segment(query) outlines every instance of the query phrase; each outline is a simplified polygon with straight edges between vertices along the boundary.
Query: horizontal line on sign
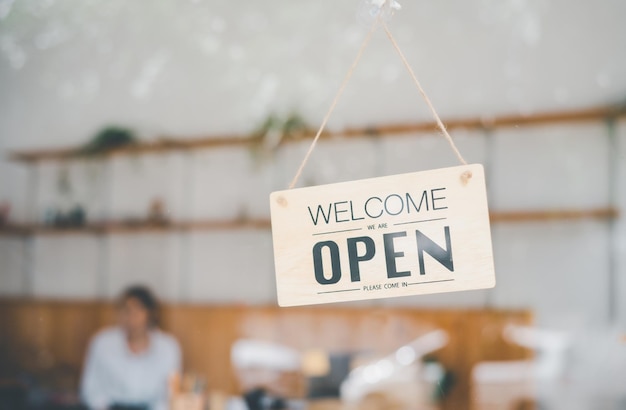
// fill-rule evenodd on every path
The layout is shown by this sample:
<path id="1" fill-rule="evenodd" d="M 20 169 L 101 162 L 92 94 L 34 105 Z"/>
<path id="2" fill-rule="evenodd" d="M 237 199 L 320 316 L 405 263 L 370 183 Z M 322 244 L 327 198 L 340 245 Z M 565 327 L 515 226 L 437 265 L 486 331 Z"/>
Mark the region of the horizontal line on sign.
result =
<path id="1" fill-rule="evenodd" d="M 314 233 L 313 236 L 320 235 L 337 233 L 353 231 L 361 230 L 364 228 L 356 228 L 352 229 L 348 229 L 344 230 L 332 231 L 326 232 Z"/>
<path id="2" fill-rule="evenodd" d="M 402 225 L 419 223 L 426 222 L 442 220 L 448 219 L 444 217 L 442 218 L 436 218 L 432 219 L 420 220 L 415 221 L 398 223 L 394 224 L 394 226 Z"/>
<path id="3" fill-rule="evenodd" d="M 357 291 L 361 289 L 359 288 L 354 288 L 356 289 L 352 289 L 340 290 L 330 291 L 318 292 L 318 294 L 336 293 L 341 292 Z"/>
<path id="4" fill-rule="evenodd" d="M 437 283 L 444 282 L 453 281 L 456 279 L 448 279 L 444 280 L 438 280 L 434 281 L 420 282 L 408 283 L 408 285 L 417 285 L 424 284 Z"/>

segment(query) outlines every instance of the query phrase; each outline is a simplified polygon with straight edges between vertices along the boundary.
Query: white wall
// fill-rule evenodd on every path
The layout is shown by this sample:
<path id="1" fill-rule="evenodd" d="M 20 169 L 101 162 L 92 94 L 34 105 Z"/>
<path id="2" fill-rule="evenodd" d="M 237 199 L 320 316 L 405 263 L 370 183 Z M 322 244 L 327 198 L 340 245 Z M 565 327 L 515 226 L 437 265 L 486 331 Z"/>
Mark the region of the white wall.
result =
<path id="1" fill-rule="evenodd" d="M 359 2 L 219 1 L 160 1 L 149 6 L 118 1 L 16 2 L 7 15 L 0 12 L 0 151 L 82 143 L 104 124 L 119 123 L 135 127 L 145 138 L 249 132 L 270 112 L 299 111 L 313 126 L 319 123 L 367 28 L 353 19 Z M 483 116 L 615 103 L 626 95 L 626 26 L 622 22 L 626 7 L 623 1 L 520 1 L 477 0 L 450 4 L 439 2 L 402 2 L 404 7 L 389 24 L 443 117 Z M 86 235 L 40 236 L 31 243 L 8 237 L 0 237 L 0 294 L 66 298 L 113 297 L 126 284 L 137 281 L 149 282 L 167 300 L 210 302 L 275 303 L 270 232 L 253 230 L 236 232 L 113 235 L 105 238 Z M 540 323 L 560 326 L 567 322 L 608 322 L 610 292 L 614 292 L 621 324 L 626 324 L 626 226 L 622 217 L 613 230 L 605 220 L 493 225 L 493 234 L 498 284 L 494 290 L 367 302 L 378 305 L 532 308 Z M 285 147 L 268 161 L 259 163 L 248 149 L 230 149 L 116 158 L 107 164 L 75 162 L 70 165 L 74 200 L 86 204 L 90 218 L 143 216 L 154 196 L 165 198 L 171 218 L 268 217 L 268 192 L 286 187 L 307 147 L 305 143 Z M 489 136 L 471 130 L 452 133 L 469 162 L 486 162 L 492 210 L 607 207 L 614 189 L 619 207 L 626 210 L 626 125 L 618 126 L 617 148 L 610 147 L 604 123 L 498 129 Z M 443 139 L 434 135 L 329 142 L 319 145 L 300 181 L 317 184 L 454 165 L 456 160 Z M 331 120 L 331 127 L 426 120 L 428 113 L 382 33 L 376 34 Z M 38 168 L 40 185 L 34 200 L 27 195 L 32 183 L 24 166 L 0 160 L 0 199 L 12 202 L 14 220 L 40 219 L 46 209 L 61 202 L 57 188 L 58 164 L 47 163 Z M 615 246 L 615 287 L 610 283 L 610 246 Z M 617 160 L 619 172 L 612 185 L 608 167 L 611 155 Z"/>

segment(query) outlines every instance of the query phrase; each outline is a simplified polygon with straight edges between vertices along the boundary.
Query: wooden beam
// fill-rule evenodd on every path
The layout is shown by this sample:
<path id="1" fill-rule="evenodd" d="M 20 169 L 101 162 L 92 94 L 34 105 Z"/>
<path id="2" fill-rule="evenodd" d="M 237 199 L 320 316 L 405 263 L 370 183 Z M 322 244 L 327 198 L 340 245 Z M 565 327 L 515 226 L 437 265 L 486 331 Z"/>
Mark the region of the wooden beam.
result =
<path id="1" fill-rule="evenodd" d="M 202 220 L 194 221 L 181 221 L 165 223 L 132 222 L 114 221 L 103 223 L 93 223 L 80 227 L 71 227 L 65 228 L 33 224 L 12 224 L 0 226 L 0 236 L 58 235 L 83 234 L 99 235 L 108 234 L 160 233 L 187 231 L 212 231 L 249 230 L 266 230 L 271 229 L 271 220 L 260 218 L 258 219 Z M 585 210 L 548 210 L 526 211 L 494 211 L 490 213 L 491 223 L 513 223 L 596 219 L 601 220 L 619 218 L 619 211 L 614 208 L 600 208 Z"/>
<path id="2" fill-rule="evenodd" d="M 155 141 L 143 142 L 113 149 L 100 155 L 84 155 L 79 148 L 69 148 L 16 151 L 9 154 L 9 158 L 15 161 L 26 162 L 34 162 L 46 160 L 66 160 L 74 158 L 99 158 L 120 155 L 127 155 L 189 150 L 250 146 L 260 143 L 260 139 L 246 135 L 220 135 L 201 138 L 184 138 L 164 137 Z M 626 115 L 626 109 L 622 106 L 612 107 L 608 106 L 576 110 L 560 111 L 524 115 L 518 114 L 501 116 L 490 118 L 472 118 L 450 119 L 444 121 L 448 130 L 461 129 L 490 129 L 506 127 L 588 122 L 599 121 L 611 118 L 622 117 Z M 338 138 L 391 137 L 438 132 L 436 123 L 432 122 L 419 122 L 421 123 L 389 124 L 377 126 L 355 127 L 337 131 L 329 131 L 322 134 L 321 139 L 326 140 Z M 282 144 L 297 142 L 312 138 L 315 133 L 311 131 L 303 134 L 300 138 L 283 140 Z"/>
<path id="3" fill-rule="evenodd" d="M 270 221 L 266 219 L 234 219 L 230 220 L 207 220 L 167 222 L 159 223 L 135 221 L 114 221 L 95 223 L 90 223 L 80 227 L 57 227 L 48 225 L 32 224 L 12 224 L 0 226 L 0 235 L 14 236 L 41 235 L 61 235 L 84 234 L 100 235 L 105 234 L 119 234 L 171 232 L 186 231 L 215 231 L 238 230 L 256 230 L 261 229 L 265 230 L 270 228 Z"/>
<path id="4" fill-rule="evenodd" d="M 619 217 L 619 211 L 614 208 L 597 208 L 599 209 L 579 210 L 547 210 L 525 211 L 502 211 L 490 213 L 490 219 L 492 223 L 508 222 L 510 223 L 533 222 L 574 220 L 591 219 L 614 219 Z"/>
<path id="5" fill-rule="evenodd" d="M 462 129 L 491 129 L 508 127 L 542 125 L 553 124 L 590 122 L 621 117 L 626 114 L 626 110 L 622 107 L 597 107 L 586 109 L 548 112 L 524 115 L 520 114 L 506 115 L 495 117 L 450 119 L 443 121 L 447 130 Z M 423 122 L 421 123 L 391 124 L 367 128 L 349 128 L 341 132 L 341 135 L 348 137 L 356 137 L 364 135 L 381 135 L 379 136 L 418 133 L 428 133 L 439 132 L 436 122 Z"/>

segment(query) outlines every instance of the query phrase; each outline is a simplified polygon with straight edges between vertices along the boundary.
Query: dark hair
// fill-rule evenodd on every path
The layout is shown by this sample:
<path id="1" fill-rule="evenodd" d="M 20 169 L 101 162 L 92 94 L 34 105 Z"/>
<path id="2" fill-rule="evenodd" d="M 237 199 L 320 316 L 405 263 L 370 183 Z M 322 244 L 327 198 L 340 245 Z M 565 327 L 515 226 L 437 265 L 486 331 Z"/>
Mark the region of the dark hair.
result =
<path id="1" fill-rule="evenodd" d="M 124 290 L 120 298 L 120 304 L 122 304 L 129 299 L 135 299 L 148 311 L 149 317 L 149 326 L 153 327 L 158 325 L 159 307 L 159 303 L 156 297 L 148 287 L 141 285 L 133 285 Z"/>

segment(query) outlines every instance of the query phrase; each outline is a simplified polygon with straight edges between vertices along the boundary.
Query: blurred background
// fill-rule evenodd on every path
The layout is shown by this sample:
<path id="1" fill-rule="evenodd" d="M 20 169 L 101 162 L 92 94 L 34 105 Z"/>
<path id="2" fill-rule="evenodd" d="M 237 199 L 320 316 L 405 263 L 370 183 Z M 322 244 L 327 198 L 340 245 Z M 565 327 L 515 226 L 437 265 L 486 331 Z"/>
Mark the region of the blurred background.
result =
<path id="1" fill-rule="evenodd" d="M 161 328 L 178 340 L 183 360 L 178 387 L 169 386 L 169 408 L 418 409 L 626 409 L 626 397 L 626 135 L 626 3 L 619 0 L 584 1 L 546 0 L 400 1 L 402 8 L 387 23 L 467 161 L 486 165 L 497 283 L 495 289 L 280 310 L 276 305 L 268 194 L 287 187 L 371 24 L 372 1 L 242 1 L 0 0 L 0 408 L 74 408 L 81 403 L 80 382 L 89 340 L 103 327 L 115 325 L 119 294 L 132 283 L 148 286 L 161 301 Z M 299 183 L 300 187 L 451 166 L 458 164 L 383 31 L 376 31 Z"/>

